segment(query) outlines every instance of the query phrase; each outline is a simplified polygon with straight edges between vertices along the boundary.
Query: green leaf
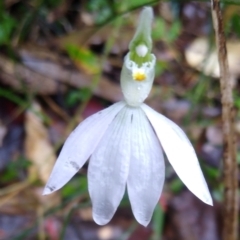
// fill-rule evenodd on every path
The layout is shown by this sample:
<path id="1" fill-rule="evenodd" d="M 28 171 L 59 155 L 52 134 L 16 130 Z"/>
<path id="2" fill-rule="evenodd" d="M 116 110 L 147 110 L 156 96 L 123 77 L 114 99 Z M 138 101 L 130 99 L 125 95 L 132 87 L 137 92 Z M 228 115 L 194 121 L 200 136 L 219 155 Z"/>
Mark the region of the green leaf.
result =
<path id="1" fill-rule="evenodd" d="M 238 14 L 234 14 L 232 17 L 231 21 L 232 27 L 232 32 L 234 32 L 239 38 L 240 36 L 240 15 Z"/>
<path id="2" fill-rule="evenodd" d="M 86 176 L 76 176 L 67 184 L 62 188 L 61 193 L 64 198 L 67 198 L 73 196 L 77 194 L 79 194 L 87 192 L 87 180 Z"/>
<path id="3" fill-rule="evenodd" d="M 166 26 L 165 21 L 161 18 L 157 17 L 159 18 L 155 18 L 154 22 L 154 26 L 152 34 L 152 38 L 155 40 L 163 40 L 161 39 L 165 38 L 166 30 Z"/>
<path id="4" fill-rule="evenodd" d="M 59 4 L 62 4 L 63 0 L 46 0 L 41 4 L 44 5 L 45 5 L 49 7 L 50 8 L 54 8 L 61 5 Z"/>
<path id="5" fill-rule="evenodd" d="M 182 29 L 180 21 L 177 20 L 175 21 L 170 25 L 167 24 L 164 19 L 160 18 L 156 18 L 152 36 L 154 40 L 160 40 L 170 43 L 174 42 L 178 37 L 181 32 L 181 28 Z"/>
<path id="6" fill-rule="evenodd" d="M 71 91 L 68 95 L 66 99 L 66 102 L 67 106 L 71 107 L 73 106 L 80 101 L 84 102 L 88 101 L 91 95 L 91 89 L 87 88 L 82 88 L 80 89 Z"/>
<path id="7" fill-rule="evenodd" d="M 164 71 L 168 69 L 168 62 L 159 60 L 157 60 L 155 70 L 156 76 L 160 76 Z"/>
<path id="8" fill-rule="evenodd" d="M 21 156 L 16 160 L 9 163 L 3 173 L 1 173 L 1 182 L 8 182 L 14 180 L 18 178 L 18 175 L 21 170 L 26 170 L 31 164 L 31 162 L 25 158 Z"/>
<path id="9" fill-rule="evenodd" d="M 164 222 L 164 213 L 162 208 L 160 204 L 158 203 L 155 209 L 153 216 L 153 231 L 154 229 L 153 236 L 152 235 L 151 239 L 154 240 L 156 239 L 161 240 L 163 228 Z"/>
<path id="10" fill-rule="evenodd" d="M 15 26 L 16 26 L 16 23 L 15 19 L 8 15 L 7 13 L 3 12 L 2 13 L 0 12 L 0 45 L 4 44 L 8 44 L 10 40 L 10 38 Z"/>
<path id="11" fill-rule="evenodd" d="M 174 179 L 172 182 L 171 180 L 170 187 L 171 191 L 174 193 L 179 193 L 182 189 L 184 185 L 183 185 L 182 181 L 178 178 Z"/>
<path id="12" fill-rule="evenodd" d="M 175 21 L 175 23 L 174 21 L 168 31 L 168 34 L 166 36 L 168 41 L 171 43 L 175 41 L 177 39 L 181 32 L 181 28 L 182 29 L 180 21 Z"/>
<path id="13" fill-rule="evenodd" d="M 95 54 L 90 51 L 89 49 L 82 47 L 81 47 L 74 45 L 67 45 L 66 48 L 66 50 L 70 57 L 75 63 L 78 66 L 90 74 L 96 74 L 100 72 L 100 66 L 99 61 Z"/>
<path id="14" fill-rule="evenodd" d="M 220 177 L 220 172 L 218 168 L 211 167 L 205 164 L 203 167 L 204 171 L 204 173 L 208 176 L 206 177 L 216 179 Z"/>

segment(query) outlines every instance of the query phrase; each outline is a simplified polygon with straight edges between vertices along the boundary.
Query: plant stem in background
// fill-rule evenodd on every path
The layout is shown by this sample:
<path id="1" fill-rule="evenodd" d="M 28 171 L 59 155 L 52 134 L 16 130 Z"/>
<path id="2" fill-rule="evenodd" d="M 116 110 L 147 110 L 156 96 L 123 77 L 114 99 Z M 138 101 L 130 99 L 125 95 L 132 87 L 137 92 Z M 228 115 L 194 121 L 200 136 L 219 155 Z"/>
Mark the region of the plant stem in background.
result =
<path id="1" fill-rule="evenodd" d="M 238 230 L 237 232 L 238 224 L 238 169 L 236 155 L 234 113 L 233 105 L 232 86 L 230 79 L 227 57 L 226 42 L 224 34 L 223 26 L 222 17 L 219 0 L 211 0 L 212 12 L 213 23 L 215 31 L 217 51 L 218 51 L 218 58 L 220 70 L 220 83 L 221 91 L 222 113 L 223 132 L 224 162 L 224 205 L 223 214 L 224 214 L 223 221 L 223 240 L 237 240 Z"/>

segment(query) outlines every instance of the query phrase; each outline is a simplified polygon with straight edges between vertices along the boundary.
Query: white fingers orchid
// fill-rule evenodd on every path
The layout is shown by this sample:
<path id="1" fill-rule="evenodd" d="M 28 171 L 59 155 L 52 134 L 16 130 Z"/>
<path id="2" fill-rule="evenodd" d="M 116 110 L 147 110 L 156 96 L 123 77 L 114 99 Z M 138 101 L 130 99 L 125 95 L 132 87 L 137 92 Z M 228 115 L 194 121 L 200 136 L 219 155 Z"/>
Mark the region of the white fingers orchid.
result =
<path id="1" fill-rule="evenodd" d="M 161 195 L 165 176 L 163 149 L 171 164 L 180 178 L 190 191 L 205 203 L 212 205 L 212 199 L 203 175 L 195 152 L 185 133 L 173 122 L 155 111 L 143 103 L 152 88 L 156 58 L 151 52 L 152 47 L 151 34 L 151 24 L 153 17 L 152 8 L 146 7 L 142 12 L 137 30 L 129 46 L 130 52 L 126 55 L 121 75 L 121 85 L 124 97 L 124 101 L 116 103 L 106 109 L 91 116 L 81 123 L 71 134 L 66 141 L 45 187 L 43 194 L 49 194 L 61 188 L 76 174 L 86 161 L 90 158 L 88 170 L 88 186 L 93 208 L 93 218 L 96 223 L 103 225 L 109 222 L 113 216 L 124 194 L 126 185 L 134 216 L 140 224 L 147 226 L 151 219 L 155 207 Z"/>

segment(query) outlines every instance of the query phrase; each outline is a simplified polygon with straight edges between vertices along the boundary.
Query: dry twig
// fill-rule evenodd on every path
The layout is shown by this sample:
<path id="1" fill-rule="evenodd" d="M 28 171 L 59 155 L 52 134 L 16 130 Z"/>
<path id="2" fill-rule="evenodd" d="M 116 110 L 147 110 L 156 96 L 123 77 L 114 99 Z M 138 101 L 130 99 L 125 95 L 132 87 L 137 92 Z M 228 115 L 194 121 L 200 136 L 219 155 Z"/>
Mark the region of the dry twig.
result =
<path id="1" fill-rule="evenodd" d="M 237 240 L 238 230 L 237 232 L 238 222 L 238 169 L 236 155 L 235 137 L 234 124 L 234 111 L 233 106 L 232 87 L 229 76 L 229 70 L 228 66 L 227 57 L 226 42 L 224 34 L 222 18 L 219 0 L 211 0 L 212 8 L 212 15 L 216 38 L 216 43 L 218 51 L 218 58 L 221 78 L 220 76 L 222 111 L 223 132 L 224 148 L 224 209 L 223 213 L 224 215 L 223 219 L 224 223 L 223 230 L 223 240 Z"/>

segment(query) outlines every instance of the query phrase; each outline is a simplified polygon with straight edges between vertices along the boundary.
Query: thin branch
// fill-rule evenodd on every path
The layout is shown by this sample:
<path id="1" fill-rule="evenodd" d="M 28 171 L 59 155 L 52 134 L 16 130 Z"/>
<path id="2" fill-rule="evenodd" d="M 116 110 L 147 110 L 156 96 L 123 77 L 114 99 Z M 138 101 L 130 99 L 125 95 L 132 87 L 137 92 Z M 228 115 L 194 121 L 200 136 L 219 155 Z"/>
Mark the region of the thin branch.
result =
<path id="1" fill-rule="evenodd" d="M 224 192 L 223 227 L 223 240 L 237 240 L 238 238 L 238 197 L 238 169 L 236 156 L 236 152 L 234 118 L 234 113 L 232 91 L 232 84 L 230 80 L 230 77 L 227 59 L 226 41 L 225 39 L 223 26 L 222 17 L 219 0 L 211 0 L 212 8 L 212 15 L 214 28 L 215 30 L 216 42 L 218 53 L 218 58 L 220 69 L 220 76 L 222 110 L 223 133 L 224 149 Z"/>

